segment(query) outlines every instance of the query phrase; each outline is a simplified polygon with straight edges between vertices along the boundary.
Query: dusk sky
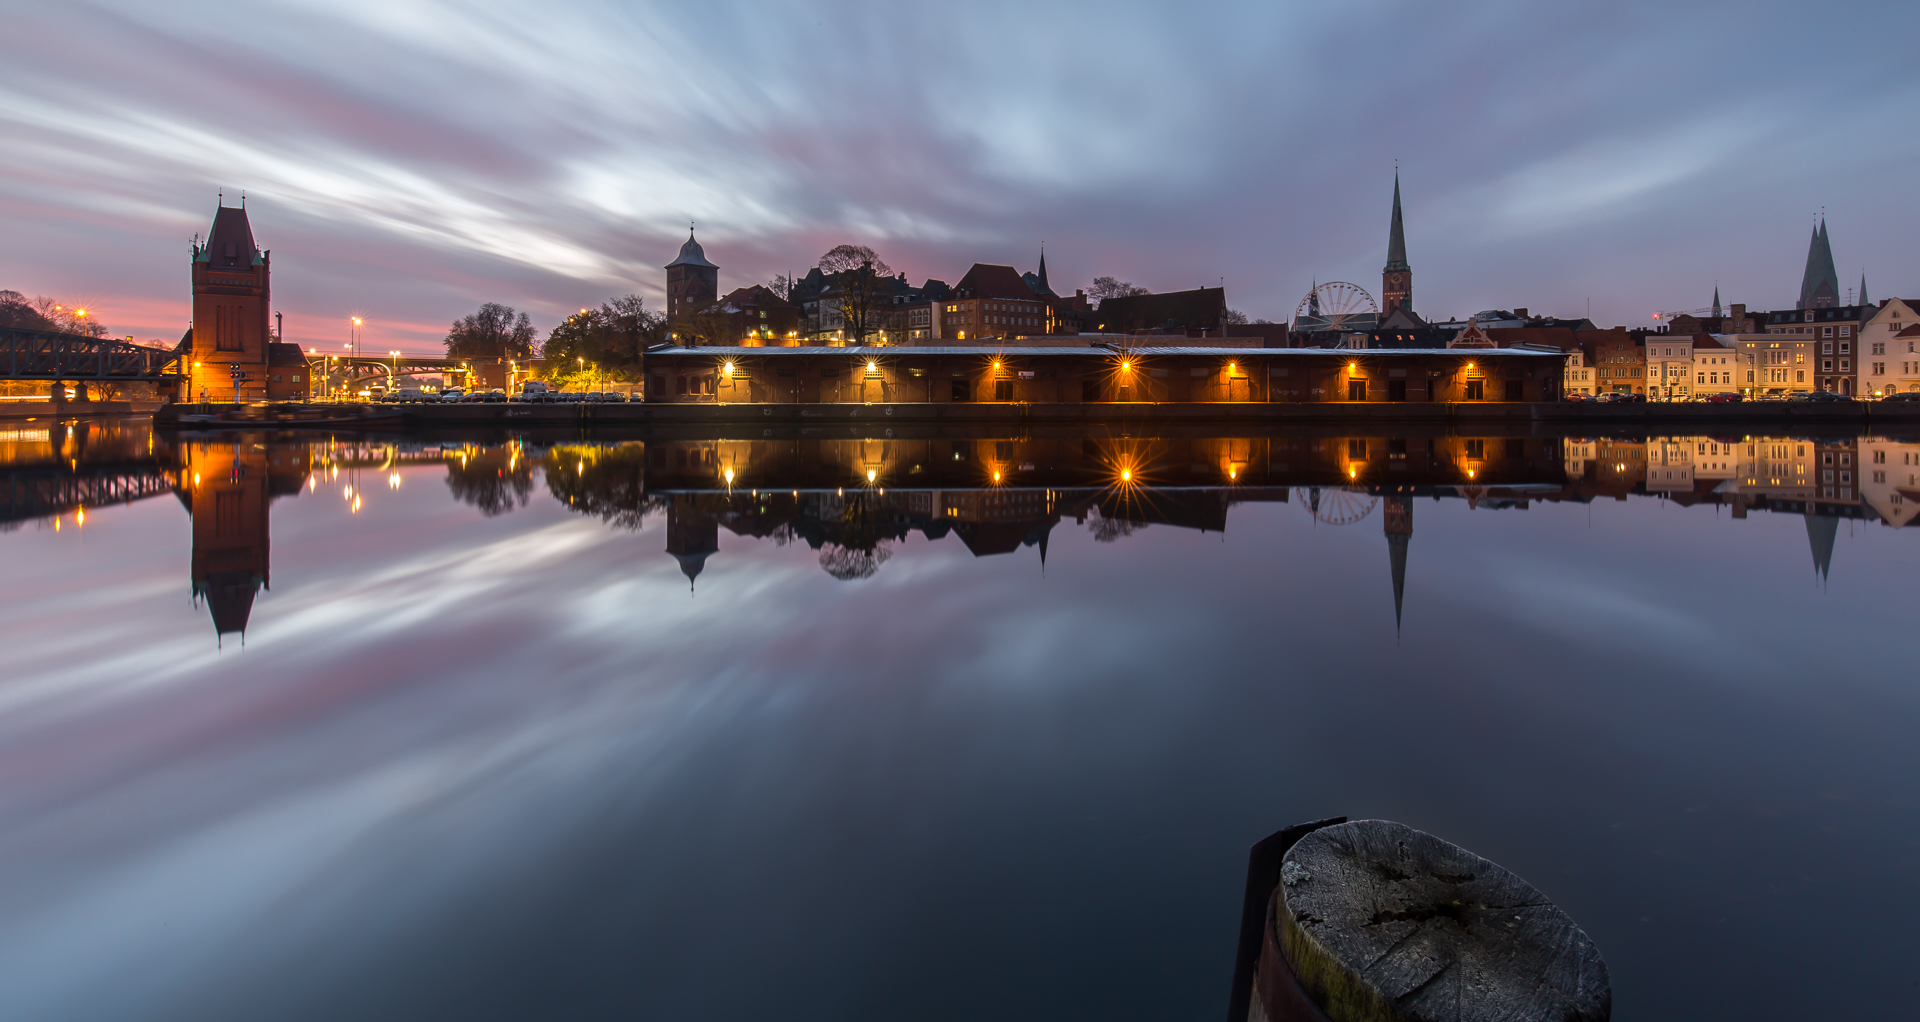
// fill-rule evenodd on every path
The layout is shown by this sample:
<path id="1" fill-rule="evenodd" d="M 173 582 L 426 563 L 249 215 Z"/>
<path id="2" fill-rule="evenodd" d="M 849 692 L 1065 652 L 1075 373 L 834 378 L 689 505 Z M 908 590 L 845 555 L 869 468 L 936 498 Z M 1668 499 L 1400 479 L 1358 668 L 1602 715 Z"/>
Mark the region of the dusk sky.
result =
<path id="1" fill-rule="evenodd" d="M 0 288 L 90 304 L 115 334 L 174 341 L 189 323 L 188 241 L 209 226 L 218 193 L 246 198 L 257 240 L 274 253 L 273 293 L 291 341 L 337 349 L 351 314 L 368 319 L 365 349 L 435 350 L 450 320 L 492 300 L 529 310 L 542 333 L 568 311 L 633 291 L 658 308 L 666 264 L 694 221 L 723 291 L 805 269 L 837 242 L 867 243 L 910 278 L 955 281 L 977 260 L 1032 269 L 1044 241 L 1053 287 L 1067 293 L 1106 273 L 1161 291 L 1220 284 L 1249 316 L 1286 320 L 1314 280 L 1351 280 L 1378 294 L 1395 160 L 1403 177 L 1414 308 L 1430 318 L 1512 306 L 1624 325 L 1707 304 L 1717 280 L 1724 300 L 1775 309 L 1795 302 L 1810 227 L 1825 208 L 1843 288 L 1866 276 L 1874 298 L 1920 293 L 1914 241 L 1920 81 L 1906 52 L 1920 25 L 1920 5 L 1909 3 L 1406 3 L 962 4 L 818 2 L 807 4 L 299 0 L 280 4 L 11 2 L 0 39 Z"/>

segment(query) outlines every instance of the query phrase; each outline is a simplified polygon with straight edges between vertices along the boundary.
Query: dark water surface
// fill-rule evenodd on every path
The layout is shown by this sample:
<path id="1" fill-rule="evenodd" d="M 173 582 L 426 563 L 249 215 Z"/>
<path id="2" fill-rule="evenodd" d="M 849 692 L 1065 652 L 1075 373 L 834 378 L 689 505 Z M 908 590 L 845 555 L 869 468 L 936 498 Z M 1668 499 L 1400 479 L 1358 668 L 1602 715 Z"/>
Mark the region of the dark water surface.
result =
<path id="1" fill-rule="evenodd" d="M 1392 818 L 1457 842 L 1523 875 L 1568 910 L 1605 954 L 1621 1019 L 1909 1018 L 1920 995 L 1920 689 L 1913 672 L 1920 571 L 1920 445 L 1879 438 L 1165 437 L 1148 432 L 608 440 L 485 437 L 355 443 L 151 435 L 140 424 L 50 425 L 0 426 L 5 669 L 0 689 L 0 1016 L 9 1019 L 1221 1019 L 1227 1006 L 1248 845 L 1284 824 L 1333 815 Z"/>

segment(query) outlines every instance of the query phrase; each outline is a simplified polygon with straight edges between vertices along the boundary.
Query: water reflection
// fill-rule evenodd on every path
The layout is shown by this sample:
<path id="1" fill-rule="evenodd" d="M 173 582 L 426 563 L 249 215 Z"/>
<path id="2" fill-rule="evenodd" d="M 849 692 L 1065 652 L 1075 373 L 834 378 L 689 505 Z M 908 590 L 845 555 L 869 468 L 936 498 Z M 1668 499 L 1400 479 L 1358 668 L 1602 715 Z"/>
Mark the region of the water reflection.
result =
<path id="1" fill-rule="evenodd" d="M 42 1018 L 759 1017 L 809 1001 L 794 1017 L 902 1017 L 929 1007 L 927 1017 L 1185 1016 L 1215 1009 L 1245 844 L 1280 823 L 1338 812 L 1406 818 L 1513 865 L 1595 931 L 1634 1017 L 1706 1017 L 1726 1006 L 1763 1016 L 1774 998 L 1818 1017 L 1833 988 L 1752 991 L 1750 963 L 1808 954 L 1817 974 L 1845 974 L 1848 1018 L 1906 987 L 1861 952 L 1897 945 L 1914 861 L 1914 699 L 1898 665 L 1901 610 L 1920 445 L 1883 437 L 1202 436 L 1089 433 L 936 436 L 300 438 L 236 435 L 149 438 L 137 428 L 8 440 L 9 506 L 11 677 L 0 702 L 0 1017 Z M 1766 923 L 1817 897 L 1858 937 L 1815 943 Z M 96 515 L 95 469 L 157 499 Z M 741 980 L 741 933 L 774 950 Z M 1808 554 L 1837 573 L 1831 591 L 1805 584 Z M 1840 845 L 1852 868 L 1800 876 Z M 1836 648 L 1880 669 L 1836 669 Z"/>
<path id="2" fill-rule="evenodd" d="M 36 522 L 56 528 L 84 525 L 86 509 L 173 492 L 192 516 L 191 588 L 220 635 L 245 631 L 256 594 L 271 583 L 270 505 L 278 498 L 326 488 L 357 513 L 381 486 L 399 486 L 402 468 L 440 463 L 452 498 L 492 518 L 528 507 L 539 484 L 566 509 L 632 531 L 663 515 L 666 550 L 693 586 L 721 547 L 720 533 L 781 546 L 804 542 L 829 576 L 851 582 L 874 577 L 912 533 L 936 542 L 951 537 L 977 558 L 1028 552 L 1044 570 L 1050 536 L 1065 520 L 1110 544 L 1151 526 L 1223 533 L 1236 505 L 1294 503 L 1318 525 L 1346 528 L 1377 520 L 1383 538 L 1396 623 L 1402 616 L 1416 500 L 1459 500 L 1475 511 L 1523 510 L 1532 504 L 1646 498 L 1725 510 L 1730 521 L 1761 511 L 1802 516 L 1814 567 L 1825 577 L 1842 519 L 1908 526 L 1920 508 L 1920 444 L 1882 437 L 1279 437 L 1142 437 L 1120 434 L 739 439 L 417 441 L 404 439 L 277 438 L 242 434 L 156 438 L 145 424 L 131 421 L 27 424 L 0 431 L 0 481 L 6 495 L 5 529 Z"/>

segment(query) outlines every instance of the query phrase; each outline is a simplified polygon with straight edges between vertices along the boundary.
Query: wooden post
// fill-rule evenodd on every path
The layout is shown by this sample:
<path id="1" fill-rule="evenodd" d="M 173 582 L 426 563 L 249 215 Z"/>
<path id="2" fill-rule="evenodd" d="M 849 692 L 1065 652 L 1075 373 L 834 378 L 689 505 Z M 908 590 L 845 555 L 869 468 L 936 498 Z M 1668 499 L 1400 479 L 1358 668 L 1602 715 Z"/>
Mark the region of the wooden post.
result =
<path id="1" fill-rule="evenodd" d="M 1512 1019 L 1601 1022 L 1610 1018 L 1611 994 L 1607 969 L 1592 941 L 1539 891 L 1502 867 L 1438 838 L 1387 820 L 1313 823 L 1285 830 L 1258 844 L 1249 871 L 1248 908 L 1263 888 L 1271 892 L 1261 918 L 1257 959 L 1246 977 L 1250 947 L 1244 918 L 1241 958 L 1228 1022 L 1471 1022 Z M 1263 865 L 1281 844 L 1276 881 Z"/>

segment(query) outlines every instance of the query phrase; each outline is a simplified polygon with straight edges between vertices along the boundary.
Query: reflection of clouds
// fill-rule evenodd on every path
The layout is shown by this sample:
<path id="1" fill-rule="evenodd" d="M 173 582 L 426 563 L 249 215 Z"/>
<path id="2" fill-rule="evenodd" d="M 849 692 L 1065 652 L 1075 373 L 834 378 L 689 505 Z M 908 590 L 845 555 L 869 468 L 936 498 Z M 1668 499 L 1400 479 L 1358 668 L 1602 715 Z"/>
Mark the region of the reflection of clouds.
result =
<path id="1" fill-rule="evenodd" d="M 476 975 L 562 975 L 579 988 L 644 974 L 649 996 L 738 997 L 738 919 L 788 951 L 765 967 L 861 1004 L 893 969 L 848 967 L 931 913 L 1016 941 L 1005 973 L 1045 960 L 1052 976 L 1079 967 L 1056 948 L 1121 932 L 1166 945 L 1217 942 L 1241 847 L 1275 821 L 1380 807 L 1552 862 L 1541 833 L 1579 843 L 1605 809 L 1653 802 L 1694 782 L 1646 728 L 1693 729 L 1678 757 L 1713 759 L 1772 797 L 1802 764 L 1791 742 L 1760 757 L 1714 732 L 1731 670 L 1820 693 L 1905 681 L 1805 669 L 1836 647 L 1874 653 L 1899 632 L 1903 534 L 1863 531 L 1856 604 L 1792 604 L 1790 612 L 1824 630 L 1808 658 L 1701 670 L 1701 640 L 1779 618 L 1781 597 L 1757 566 L 1772 556 L 1804 580 L 1804 537 L 1789 528 L 1757 555 L 1748 531 L 1716 544 L 1731 523 L 1646 503 L 1470 512 L 1458 501 L 1422 502 L 1409 599 L 1423 607 L 1395 646 L 1380 531 L 1325 529 L 1281 505 L 1235 505 L 1227 535 L 1157 526 L 1118 546 L 1059 529 L 1047 564 L 972 556 L 958 538 L 904 540 L 886 571 L 856 587 L 826 577 L 808 547 L 726 534 L 690 598 L 654 515 L 633 531 L 570 513 L 542 491 L 523 512 L 491 519 L 448 498 L 432 465 L 355 517 L 334 501 L 284 500 L 274 506 L 275 589 L 258 607 L 246 647 L 216 653 L 183 591 L 188 539 L 172 501 L 101 510 L 84 549 L 50 533 L 0 536 L 16 584 L 46 596 L 14 603 L 0 625 L 16 673 L 0 691 L 0 1008 L 5 1017 L 253 1017 L 289 989 L 311 992 L 319 1014 L 345 989 L 432 1000 L 447 993 L 414 973 L 426 946 L 468 986 Z M 978 988 L 1005 993 L 992 948 L 944 957 L 917 943 L 906 969 L 918 995 L 927 962 L 963 962 Z M 1560 884 L 1606 926 L 1618 870 L 1568 870 Z M 1165 879 L 1175 894 L 1143 903 L 1087 895 L 1128 877 Z M 1488 816 L 1489 791 L 1529 811 Z M 1112 955 L 1095 955 L 1090 974 L 1111 976 Z M 1695 584 L 1672 588 L 1676 559 Z M 1658 626 L 1682 591 L 1685 612 Z"/>

